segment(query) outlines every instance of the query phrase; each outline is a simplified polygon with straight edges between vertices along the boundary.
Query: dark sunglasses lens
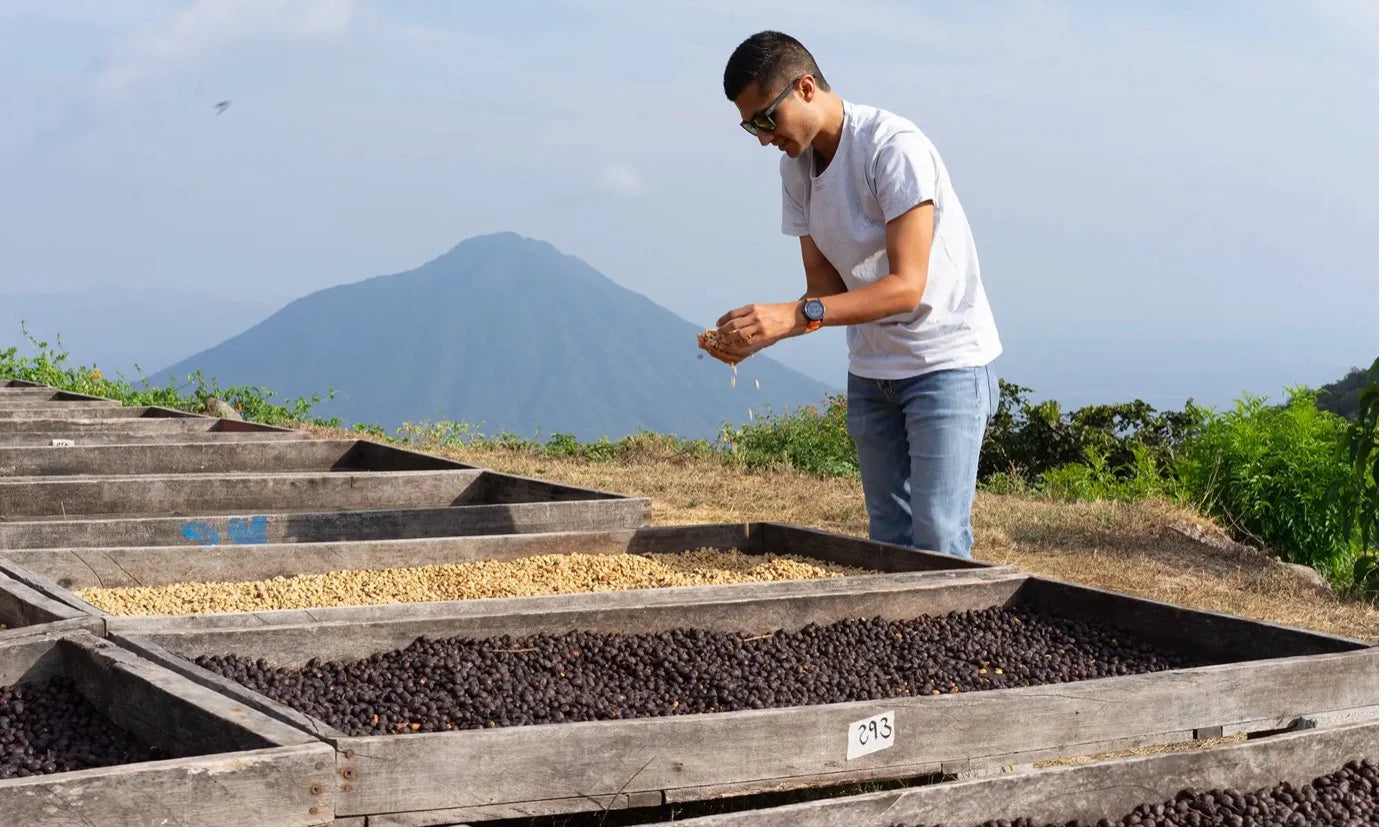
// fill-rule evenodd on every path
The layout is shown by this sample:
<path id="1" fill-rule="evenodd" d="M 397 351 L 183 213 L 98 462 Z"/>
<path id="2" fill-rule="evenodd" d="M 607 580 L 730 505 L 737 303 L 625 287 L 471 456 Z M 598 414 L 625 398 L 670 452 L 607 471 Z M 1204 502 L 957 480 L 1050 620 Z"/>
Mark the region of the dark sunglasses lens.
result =
<path id="1" fill-rule="evenodd" d="M 750 122 L 742 121 L 741 124 L 742 128 L 752 135 L 757 134 L 757 129 L 754 123 Z"/>

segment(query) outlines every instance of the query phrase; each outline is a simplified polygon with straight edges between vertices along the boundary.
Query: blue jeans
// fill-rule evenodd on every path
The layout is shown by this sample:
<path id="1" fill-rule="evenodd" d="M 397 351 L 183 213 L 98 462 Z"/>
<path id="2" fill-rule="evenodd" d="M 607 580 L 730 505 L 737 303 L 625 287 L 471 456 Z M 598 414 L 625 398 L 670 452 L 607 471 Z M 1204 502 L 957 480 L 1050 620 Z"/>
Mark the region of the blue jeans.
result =
<path id="1" fill-rule="evenodd" d="M 871 380 L 848 373 L 847 406 L 847 430 L 857 446 L 868 516 L 870 539 L 969 558 L 973 539 L 970 516 L 976 485 L 979 455 L 984 433 L 999 404 L 998 377 L 990 365 L 972 368 L 941 370 L 901 380 Z"/>

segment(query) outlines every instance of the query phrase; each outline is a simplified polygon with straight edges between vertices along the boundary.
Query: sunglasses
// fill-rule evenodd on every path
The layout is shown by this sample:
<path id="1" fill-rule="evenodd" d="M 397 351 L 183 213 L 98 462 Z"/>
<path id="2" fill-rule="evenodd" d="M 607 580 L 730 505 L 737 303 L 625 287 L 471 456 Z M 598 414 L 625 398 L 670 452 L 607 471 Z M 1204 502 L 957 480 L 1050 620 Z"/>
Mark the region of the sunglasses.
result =
<path id="1" fill-rule="evenodd" d="M 745 130 L 752 135 L 756 135 L 761 131 L 771 134 L 776 128 L 776 123 L 771 115 L 777 107 L 788 95 L 794 89 L 801 78 L 797 78 L 792 81 L 766 108 L 755 114 L 749 119 L 740 123 Z"/>

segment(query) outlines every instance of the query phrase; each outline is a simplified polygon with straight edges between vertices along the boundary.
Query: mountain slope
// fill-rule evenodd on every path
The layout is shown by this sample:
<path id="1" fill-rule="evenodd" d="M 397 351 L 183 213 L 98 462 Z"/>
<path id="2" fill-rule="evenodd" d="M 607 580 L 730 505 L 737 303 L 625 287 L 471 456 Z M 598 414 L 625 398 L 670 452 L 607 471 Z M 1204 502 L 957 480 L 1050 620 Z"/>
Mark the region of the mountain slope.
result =
<path id="1" fill-rule="evenodd" d="M 488 435 L 507 430 L 528 437 L 570 432 L 582 440 L 622 436 L 644 428 L 691 437 L 713 437 L 723 421 L 744 422 L 749 412 L 819 402 L 831 389 L 760 354 L 740 366 L 737 386 L 730 386 L 731 368 L 700 354 L 696 346 L 697 327 L 646 298 L 617 285 L 585 263 L 546 244 L 508 232 L 472 238 L 415 270 L 322 290 L 295 301 L 247 331 L 153 376 L 182 378 L 198 368 L 224 385 L 255 384 L 289 397 L 337 391 L 314 411 L 350 423 L 362 421 L 392 429 L 404 421 L 444 418 L 478 425 Z"/>

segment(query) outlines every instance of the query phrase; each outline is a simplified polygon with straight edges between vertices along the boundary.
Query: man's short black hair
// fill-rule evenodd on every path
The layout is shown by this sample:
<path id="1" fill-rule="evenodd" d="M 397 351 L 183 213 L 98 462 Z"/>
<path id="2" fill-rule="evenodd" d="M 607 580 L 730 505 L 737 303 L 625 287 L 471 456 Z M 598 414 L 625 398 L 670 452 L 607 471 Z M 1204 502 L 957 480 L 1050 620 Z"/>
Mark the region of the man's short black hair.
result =
<path id="1" fill-rule="evenodd" d="M 830 91 L 830 87 L 812 55 L 799 41 L 788 35 L 775 31 L 762 31 L 744 40 L 734 51 L 730 57 L 724 73 L 724 92 L 732 103 L 752 82 L 765 91 L 803 75 L 812 75 L 819 88 Z"/>

